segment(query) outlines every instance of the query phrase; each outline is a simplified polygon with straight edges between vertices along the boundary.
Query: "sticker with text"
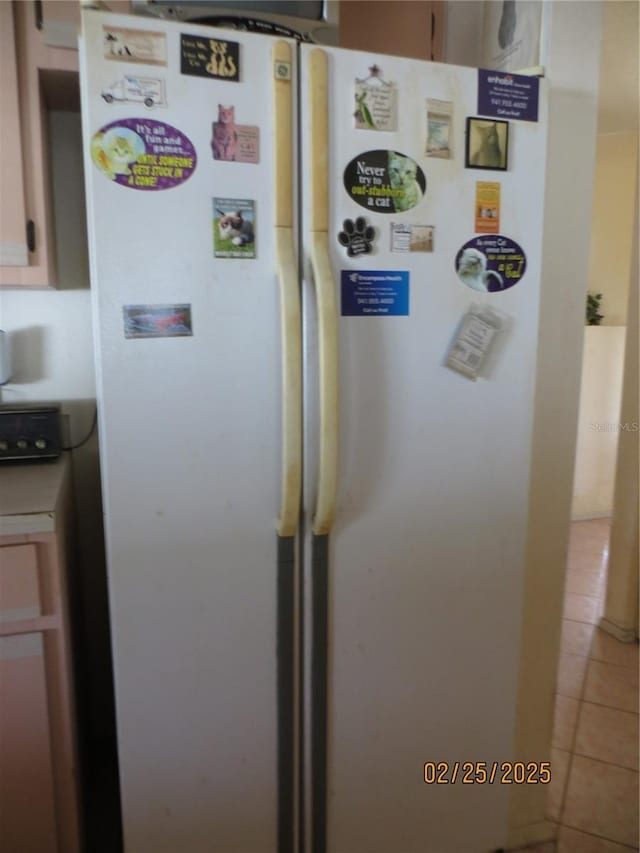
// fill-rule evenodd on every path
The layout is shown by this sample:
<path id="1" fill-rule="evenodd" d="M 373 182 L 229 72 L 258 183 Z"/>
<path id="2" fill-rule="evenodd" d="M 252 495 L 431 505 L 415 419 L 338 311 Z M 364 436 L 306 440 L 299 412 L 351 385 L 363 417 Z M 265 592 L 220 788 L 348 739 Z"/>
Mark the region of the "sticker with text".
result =
<path id="1" fill-rule="evenodd" d="M 190 35 L 181 34 L 181 74 L 190 75 L 235 82 L 239 81 L 239 43 L 235 42 Z"/>
<path id="2" fill-rule="evenodd" d="M 140 190 L 164 190 L 178 186 L 186 181 L 195 170 L 197 159 L 193 145 L 183 133 L 170 125 L 141 118 L 119 120 L 103 127 L 93 135 L 91 143 L 91 156 L 96 167 L 108 178 L 125 187 Z"/>
<path id="3" fill-rule="evenodd" d="M 365 152 L 355 157 L 347 166 L 344 173 L 344 185 L 349 197 L 360 205 L 374 212 L 387 214 L 409 210 L 419 204 L 426 190 L 426 179 L 423 172 L 414 160 L 398 152 L 389 150 L 374 150 Z"/>
<path id="4" fill-rule="evenodd" d="M 356 129 L 362 129 L 382 131 L 393 131 L 397 130 L 396 107 L 396 88 L 394 84 L 386 81 L 381 77 L 381 69 L 376 65 L 369 67 L 369 76 L 355 81 L 355 108 L 354 116 Z"/>
<path id="5" fill-rule="evenodd" d="M 391 242 L 391 251 L 400 253 L 409 252 L 433 252 L 434 230 L 434 226 L 399 223 L 392 222 L 390 226 Z"/>
<path id="6" fill-rule="evenodd" d="M 500 227 L 500 183 L 496 182 L 476 182 L 475 228 L 476 233 L 486 233 L 495 234 L 499 233 Z"/>
<path id="7" fill-rule="evenodd" d="M 191 304 L 145 304 L 141 305 L 123 305 L 124 336 L 129 339 L 140 338 L 183 337 L 192 335 Z"/>
<path id="8" fill-rule="evenodd" d="M 521 280 L 526 270 L 526 257 L 522 248 L 512 240 L 501 235 L 476 237 L 464 244 L 456 255 L 455 266 L 459 279 L 467 286 L 477 291 L 487 293 L 501 292 L 510 288 Z"/>
<path id="9" fill-rule="evenodd" d="M 103 29 L 103 53 L 104 59 L 151 65 L 166 65 L 166 34 L 162 32 L 109 26 L 105 25 Z"/>
<path id="10" fill-rule="evenodd" d="M 486 305 L 480 305 L 472 304 L 467 311 L 451 344 L 445 360 L 445 365 L 470 379 L 475 381 L 481 373 L 483 366 L 496 335 L 505 325 L 506 315 L 493 309 Z"/>
<path id="11" fill-rule="evenodd" d="M 218 258 L 247 258 L 251 259 L 256 257 L 255 242 L 255 204 L 254 200 L 226 198 L 213 198 L 213 232 L 214 256 Z"/>
<path id="12" fill-rule="evenodd" d="M 478 69 L 478 113 L 483 116 L 489 116 L 506 119 L 513 119 L 534 122 L 538 122 L 539 92 L 539 78 L 534 76 L 513 74 L 483 69 Z"/>
<path id="13" fill-rule="evenodd" d="M 116 80 L 109 86 L 105 87 L 101 92 L 101 96 L 106 103 L 139 103 L 148 108 L 161 106 L 166 107 L 165 81 L 159 78 L 127 74 Z"/>
<path id="14" fill-rule="evenodd" d="M 409 271 L 361 271 L 341 270 L 341 316 L 409 316 Z"/>
<path id="15" fill-rule="evenodd" d="M 216 160 L 255 164 L 259 162 L 259 130 L 258 126 L 240 125 L 235 123 L 235 106 L 225 106 L 218 104 L 218 120 L 213 123 L 211 145 L 213 157 Z"/>
<path id="16" fill-rule="evenodd" d="M 348 257 L 352 257 L 364 254 L 370 254 L 372 251 L 372 243 L 375 237 L 375 231 L 373 227 L 367 224 L 365 217 L 357 217 L 355 221 L 348 219 L 343 220 L 343 227 L 338 236 L 338 240 L 341 245 L 346 248 Z"/>
<path id="17" fill-rule="evenodd" d="M 425 155 L 429 157 L 448 159 L 453 157 L 452 145 L 453 131 L 453 102 L 434 99 L 427 99 L 427 138 Z"/>

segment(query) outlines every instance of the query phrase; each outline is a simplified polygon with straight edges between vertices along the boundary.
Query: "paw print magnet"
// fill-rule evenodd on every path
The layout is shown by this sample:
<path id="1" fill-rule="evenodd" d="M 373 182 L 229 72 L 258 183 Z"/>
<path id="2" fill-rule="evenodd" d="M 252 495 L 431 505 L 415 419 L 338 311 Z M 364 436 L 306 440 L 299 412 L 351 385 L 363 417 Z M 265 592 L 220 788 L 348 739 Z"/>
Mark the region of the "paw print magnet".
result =
<path id="1" fill-rule="evenodd" d="M 372 243 L 375 237 L 375 232 L 374 228 L 366 223 L 365 217 L 357 217 L 355 221 L 346 218 L 343 223 L 343 230 L 339 232 L 338 237 L 340 244 L 346 248 L 348 257 L 353 257 L 362 254 L 370 254 L 372 251 Z"/>

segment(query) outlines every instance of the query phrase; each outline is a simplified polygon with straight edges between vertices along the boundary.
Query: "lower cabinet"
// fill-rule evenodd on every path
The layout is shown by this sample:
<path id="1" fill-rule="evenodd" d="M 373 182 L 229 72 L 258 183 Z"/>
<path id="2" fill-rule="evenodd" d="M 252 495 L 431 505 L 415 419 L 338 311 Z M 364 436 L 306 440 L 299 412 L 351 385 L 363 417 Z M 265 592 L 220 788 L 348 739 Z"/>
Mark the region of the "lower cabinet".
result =
<path id="1" fill-rule="evenodd" d="M 66 572 L 64 557 L 62 522 L 57 513 L 55 531 L 0 537 L 0 850 L 9 853 L 76 853 L 81 849 L 78 800 L 78 773 Z"/>
<path id="2" fill-rule="evenodd" d="M 0 804 L 0 849 L 25 853 L 57 853 L 59 848 L 56 837 L 53 772 L 48 710 L 47 684 L 42 633 L 32 633 L 0 637 Z"/>

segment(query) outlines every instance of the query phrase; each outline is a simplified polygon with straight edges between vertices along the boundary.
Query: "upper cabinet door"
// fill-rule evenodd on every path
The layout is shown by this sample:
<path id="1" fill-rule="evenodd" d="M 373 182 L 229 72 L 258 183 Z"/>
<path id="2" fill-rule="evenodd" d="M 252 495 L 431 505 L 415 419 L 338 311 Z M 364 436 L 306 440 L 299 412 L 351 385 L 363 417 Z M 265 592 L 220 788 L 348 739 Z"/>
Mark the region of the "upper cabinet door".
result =
<path id="1" fill-rule="evenodd" d="M 2 74 L 3 106 L 3 143 L 5 125 L 19 127 L 20 148 L 16 140 L 10 157 L 3 155 L 3 165 L 8 164 L 7 175 L 3 167 L 0 194 L 2 198 L 2 242 L 11 238 L 4 238 L 5 222 L 10 224 L 10 233 L 18 233 L 27 244 L 26 265 L 11 264 L 10 258 L 3 257 L 0 262 L 0 286 L 56 287 L 55 244 L 50 181 L 47 108 L 56 108 L 58 90 L 66 93 L 66 104 L 60 104 L 58 108 L 69 108 L 69 90 L 78 90 L 78 51 L 45 46 L 38 12 L 39 4 L 30 2 L 0 3 L 3 15 L 2 38 L 2 62 L 4 71 L 5 43 L 11 40 L 17 69 L 17 84 L 13 76 L 13 95 L 4 112 L 4 88 L 9 85 Z M 13 207 L 13 193 L 10 187 L 22 183 L 23 206 L 20 215 Z M 6 28 L 3 17 L 13 11 L 13 26 Z M 59 4 L 69 11 L 74 4 L 70 1 Z M 12 205 L 9 214 L 5 213 L 4 204 Z M 80 99 L 76 93 L 76 110 Z"/>
<path id="2" fill-rule="evenodd" d="M 20 119 L 18 81 L 13 10 L 12 3 L 0 3 L 0 114 L 2 118 L 0 125 L 0 149 L 2 153 L 0 160 L 0 265 L 22 267 L 29 264 L 27 244 Z"/>
<path id="3" fill-rule="evenodd" d="M 339 8 L 339 22 L 340 46 L 344 48 L 438 62 L 442 59 L 443 38 L 445 19 L 445 0 L 380 0 L 374 3 L 363 3 L 358 0 L 341 0 Z"/>

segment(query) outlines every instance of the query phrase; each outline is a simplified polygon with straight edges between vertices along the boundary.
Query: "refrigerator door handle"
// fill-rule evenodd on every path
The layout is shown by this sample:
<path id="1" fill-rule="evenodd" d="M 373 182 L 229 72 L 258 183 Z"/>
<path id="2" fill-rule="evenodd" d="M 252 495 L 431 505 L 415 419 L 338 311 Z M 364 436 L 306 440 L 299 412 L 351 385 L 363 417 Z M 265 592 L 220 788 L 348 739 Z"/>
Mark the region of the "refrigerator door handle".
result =
<path id="1" fill-rule="evenodd" d="M 272 52 L 274 82 L 274 167 L 275 229 L 278 279 L 280 292 L 280 315 L 282 344 L 282 480 L 278 535 L 282 537 L 294 537 L 298 527 L 302 472 L 302 384 L 301 303 L 294 244 L 293 223 L 292 128 L 293 112 L 292 87 L 292 48 L 286 41 L 278 41 L 273 45 Z"/>
<path id="2" fill-rule="evenodd" d="M 320 422 L 318 494 L 312 528 L 316 536 L 329 535 L 334 520 L 338 477 L 338 436 L 339 414 L 338 387 L 338 322 L 334 279 L 329 257 L 328 150 L 328 63 L 326 51 L 315 49 L 309 55 L 309 84 L 311 163 L 310 255 L 316 298 L 319 345 L 319 374 Z"/>

